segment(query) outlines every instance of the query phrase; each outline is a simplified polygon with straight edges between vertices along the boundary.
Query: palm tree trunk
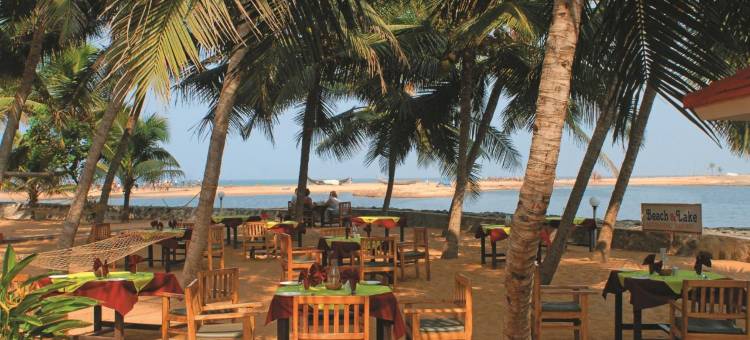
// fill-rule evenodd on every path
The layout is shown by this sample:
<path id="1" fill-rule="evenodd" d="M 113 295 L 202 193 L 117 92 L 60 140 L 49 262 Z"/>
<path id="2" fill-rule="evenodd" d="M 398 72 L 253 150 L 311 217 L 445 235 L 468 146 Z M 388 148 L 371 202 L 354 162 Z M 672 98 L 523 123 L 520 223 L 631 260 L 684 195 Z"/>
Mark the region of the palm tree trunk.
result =
<path id="1" fill-rule="evenodd" d="M 121 79 L 115 87 L 112 98 L 98 124 L 89 149 L 83 170 L 81 174 L 76 188 L 76 192 L 69 208 L 69 210 L 63 223 L 63 230 L 58 245 L 59 249 L 73 247 L 76 234 L 85 206 L 89 190 L 92 184 L 100 156 L 114 121 L 122 106 L 124 99 L 128 92 L 128 83 L 127 79 Z"/>
<path id="2" fill-rule="evenodd" d="M 322 90 L 321 81 L 321 71 L 314 65 L 313 83 L 306 100 L 306 105 L 303 120 L 303 131 L 301 143 L 299 175 L 298 176 L 297 197 L 295 210 L 297 221 L 302 223 L 303 219 L 305 192 L 307 185 L 311 145 L 317 117 L 320 111 Z"/>
<path id="3" fill-rule="evenodd" d="M 443 248 L 441 258 L 446 259 L 454 259 L 458 257 L 458 253 L 462 215 L 463 204 L 468 180 L 468 165 L 467 163 L 472 105 L 472 98 L 474 82 L 473 75 L 475 60 L 475 53 L 470 50 L 465 52 L 462 61 L 459 119 L 459 138 L 455 191 L 451 202 L 446 241 Z"/>
<path id="4" fill-rule="evenodd" d="M 503 87 L 496 82 L 495 83 L 489 97 L 479 125 L 477 129 L 473 144 L 470 149 L 467 157 L 468 163 L 467 170 L 472 168 L 478 158 L 482 143 L 484 139 L 492 121 Z"/>
<path id="5" fill-rule="evenodd" d="M 395 153 L 391 148 L 388 160 L 388 182 L 383 204 L 382 211 L 385 214 L 387 214 L 389 210 L 392 195 L 394 186 L 395 179 L 396 165 Z"/>
<path id="6" fill-rule="evenodd" d="M 554 0 L 553 13 L 546 44 L 538 97 L 536 104 L 536 118 L 534 123 L 532 140 L 523 184 L 519 193 L 519 201 L 513 219 L 506 265 L 505 284 L 507 292 L 504 325 L 504 335 L 506 339 L 530 339 L 530 304 L 532 279 L 534 271 L 534 260 L 539 242 L 540 227 L 544 219 L 553 188 L 561 141 L 563 124 L 567 114 L 572 68 L 578 37 L 583 0 Z"/>
<path id="7" fill-rule="evenodd" d="M 193 232 L 183 271 L 183 286 L 195 279 L 202 267 L 203 259 L 203 252 L 206 248 L 209 227 L 220 174 L 224 148 L 229 124 L 229 118 L 233 108 L 242 78 L 242 73 L 239 68 L 241 61 L 251 48 L 246 44 L 238 44 L 230 57 L 227 71 L 216 107 L 214 111 L 213 125 L 201 189 L 195 219 L 196 225 Z M 249 24 L 243 23 L 238 30 L 241 36 L 245 36 L 249 30 Z"/>
<path id="8" fill-rule="evenodd" d="M 33 83 L 36 76 L 36 68 L 41 58 L 45 26 L 43 19 L 33 33 L 29 51 L 25 63 L 20 84 L 14 96 L 14 101 L 7 114 L 6 124 L 0 147 L 0 182 L 4 179 L 15 136 L 19 126 L 20 117 L 26 102 L 28 96 L 31 92 Z"/>
<path id="9" fill-rule="evenodd" d="M 129 222 L 130 198 L 131 194 L 134 183 L 130 182 L 123 184 L 123 208 L 120 218 L 121 222 Z"/>
<path id="10" fill-rule="evenodd" d="M 103 185 L 99 201 L 97 205 L 95 219 L 94 223 L 98 224 L 104 222 L 104 220 L 108 206 L 108 201 L 111 193 L 112 185 L 128 147 L 130 137 L 140 114 L 140 109 L 136 109 L 130 116 L 128 120 L 117 149 L 110 163 Z"/>
<path id="11" fill-rule="evenodd" d="M 584 157 L 561 219 L 557 234 L 551 247 L 548 251 L 540 270 L 542 283 L 546 285 L 551 283 L 565 249 L 566 242 L 569 234 L 572 228 L 572 223 L 578 210 L 594 168 L 596 164 L 605 141 L 613 119 L 616 115 L 616 111 L 610 106 L 615 100 L 615 84 L 614 80 L 610 85 L 607 95 L 604 101 L 600 115 L 598 118 Z"/>
<path id="12" fill-rule="evenodd" d="M 641 147 L 645 130 L 648 120 L 656 95 L 656 89 L 649 85 L 645 89 L 638 114 L 631 128 L 629 137 L 627 150 L 605 214 L 601 231 L 597 243 L 597 249 L 601 253 L 603 262 L 607 262 L 610 254 L 612 239 L 617 216 L 634 167 L 634 165 Z"/>

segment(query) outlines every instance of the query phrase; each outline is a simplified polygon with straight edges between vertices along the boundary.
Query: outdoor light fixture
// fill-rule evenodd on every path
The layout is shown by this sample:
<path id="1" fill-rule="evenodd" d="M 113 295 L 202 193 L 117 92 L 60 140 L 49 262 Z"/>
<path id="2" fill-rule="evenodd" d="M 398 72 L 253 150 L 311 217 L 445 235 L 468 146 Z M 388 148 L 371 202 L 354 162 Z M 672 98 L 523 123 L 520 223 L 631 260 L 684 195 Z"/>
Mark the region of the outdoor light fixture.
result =
<path id="1" fill-rule="evenodd" d="M 221 192 L 218 192 L 218 197 L 220 201 L 220 210 L 219 214 L 221 214 L 223 211 L 223 200 L 225 196 L 225 193 L 223 191 L 219 191 Z"/>
<path id="2" fill-rule="evenodd" d="M 589 234 L 590 235 L 589 252 L 593 251 L 594 246 L 596 242 L 598 228 L 596 214 L 597 207 L 601 204 L 598 198 L 594 196 L 590 197 L 589 202 L 592 207 L 593 213 L 593 228 Z"/>

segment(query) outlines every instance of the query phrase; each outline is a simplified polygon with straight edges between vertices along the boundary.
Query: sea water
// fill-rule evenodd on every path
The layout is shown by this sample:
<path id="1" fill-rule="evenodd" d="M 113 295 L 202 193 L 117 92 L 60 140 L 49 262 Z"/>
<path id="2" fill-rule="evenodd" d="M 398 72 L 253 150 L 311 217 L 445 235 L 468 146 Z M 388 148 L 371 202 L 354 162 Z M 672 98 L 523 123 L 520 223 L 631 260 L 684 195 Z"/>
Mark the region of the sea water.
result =
<path id="1" fill-rule="evenodd" d="M 619 220 L 627 219 L 640 220 L 640 203 L 702 203 L 703 226 L 708 227 L 750 227 L 750 187 L 744 186 L 630 186 L 626 193 L 618 216 Z M 518 190 L 483 191 L 480 196 L 473 198 L 468 197 L 464 205 L 464 210 L 468 212 L 500 212 L 513 213 L 517 204 Z M 282 195 L 262 195 L 226 196 L 223 201 L 224 208 L 285 208 L 291 194 Z M 437 198 L 393 198 L 390 207 L 423 210 L 448 210 L 451 200 L 450 196 Z M 606 210 L 612 190 L 612 186 L 591 186 L 587 190 L 577 216 L 592 217 L 592 209 L 588 202 L 590 197 L 595 196 L 601 201 L 596 216 L 601 218 Z M 163 198 L 132 198 L 130 204 L 144 206 L 165 206 L 176 207 L 197 205 L 197 197 L 191 201 L 192 196 Z M 548 214 L 561 214 L 571 190 L 568 186 L 554 189 L 548 210 Z M 339 199 L 343 201 L 351 201 L 354 207 L 381 207 L 383 197 L 360 197 L 344 192 L 339 192 Z M 321 201 L 327 198 L 327 193 L 311 194 L 313 201 Z M 117 197 L 110 199 L 110 204 L 117 205 L 122 203 L 122 199 Z M 280 182 L 273 184 L 294 185 L 290 181 Z M 332 191 L 344 187 L 331 186 Z M 218 198 L 214 206 L 219 207 Z"/>

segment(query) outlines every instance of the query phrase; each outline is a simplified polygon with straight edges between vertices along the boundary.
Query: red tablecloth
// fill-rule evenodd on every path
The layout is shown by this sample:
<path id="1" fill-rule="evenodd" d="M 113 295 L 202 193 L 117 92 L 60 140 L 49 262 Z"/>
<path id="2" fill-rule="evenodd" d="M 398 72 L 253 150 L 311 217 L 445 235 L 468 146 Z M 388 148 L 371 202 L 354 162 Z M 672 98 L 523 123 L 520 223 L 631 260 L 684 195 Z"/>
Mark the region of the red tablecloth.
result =
<path id="1" fill-rule="evenodd" d="M 387 293 L 369 296 L 370 308 L 370 315 L 378 319 L 390 321 L 393 323 L 393 339 L 399 339 L 405 335 L 405 323 L 398 307 L 398 301 L 393 293 Z M 293 297 L 287 296 L 280 296 L 274 295 L 270 305 L 266 320 L 266 324 L 270 323 L 278 319 L 291 319 L 293 306 Z"/>
<path id="2" fill-rule="evenodd" d="M 358 225 L 368 225 L 379 226 L 388 229 L 395 228 L 398 224 L 394 219 L 390 218 L 385 218 L 377 219 L 369 223 L 368 223 L 359 217 L 352 217 L 351 222 Z"/>
<path id="3" fill-rule="evenodd" d="M 154 273 L 154 278 L 139 292 L 136 291 L 135 287 L 131 281 L 97 281 L 87 282 L 70 295 L 89 297 L 98 301 L 102 306 L 113 309 L 123 315 L 125 315 L 130 312 L 137 301 L 139 296 L 153 296 L 161 292 L 182 294 L 183 290 L 173 273 Z M 38 282 L 42 285 L 46 285 L 51 284 L 51 279 L 47 278 L 43 278 Z"/>

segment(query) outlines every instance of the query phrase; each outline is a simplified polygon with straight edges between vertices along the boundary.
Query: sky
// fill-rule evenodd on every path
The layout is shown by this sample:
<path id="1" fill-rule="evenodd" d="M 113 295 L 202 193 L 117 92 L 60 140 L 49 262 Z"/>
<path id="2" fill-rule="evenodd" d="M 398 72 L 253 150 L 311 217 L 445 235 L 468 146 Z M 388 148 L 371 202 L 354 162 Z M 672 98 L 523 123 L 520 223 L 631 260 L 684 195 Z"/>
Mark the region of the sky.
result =
<path id="1" fill-rule="evenodd" d="M 709 163 L 713 163 L 722 168 L 724 172 L 750 173 L 750 162 L 732 154 L 726 149 L 716 144 L 664 100 L 657 98 L 647 127 L 645 144 L 639 154 L 633 176 L 701 175 L 709 172 Z M 299 128 L 293 119 L 296 108 L 283 114 L 274 130 L 275 143 L 270 143 L 261 132 L 244 141 L 235 132 L 228 137 L 222 165 L 221 180 L 277 179 L 295 179 L 298 175 L 300 153 L 296 138 Z M 204 170 L 208 145 L 208 137 L 197 135 L 194 128 L 207 111 L 205 104 L 181 98 L 167 104 L 153 99 L 147 104 L 145 114 L 154 113 L 167 117 L 170 124 L 171 139 L 166 147 L 178 160 L 188 180 L 200 180 Z M 384 177 L 377 162 L 367 166 L 363 165 L 364 153 L 363 149 L 354 157 L 345 161 L 323 158 L 316 155 L 311 156 L 309 176 L 316 179 L 363 178 Z M 523 131 L 514 134 L 511 139 L 520 153 L 523 165 L 515 169 L 504 169 L 497 164 L 483 162 L 481 177 L 522 177 L 531 140 L 531 133 Z M 586 147 L 572 140 L 568 134 L 564 133 L 557 173 L 559 177 L 575 177 Z M 436 178 L 441 176 L 440 168 L 436 165 L 425 167 L 418 166 L 416 157 L 412 155 L 397 170 L 397 178 Z M 624 146 L 607 142 L 604 152 L 619 166 L 625 152 Z M 337 113 L 355 106 L 357 102 L 338 102 Z M 599 165 L 595 171 L 606 177 L 610 173 Z M 503 108 L 502 103 L 498 107 L 498 117 Z"/>

